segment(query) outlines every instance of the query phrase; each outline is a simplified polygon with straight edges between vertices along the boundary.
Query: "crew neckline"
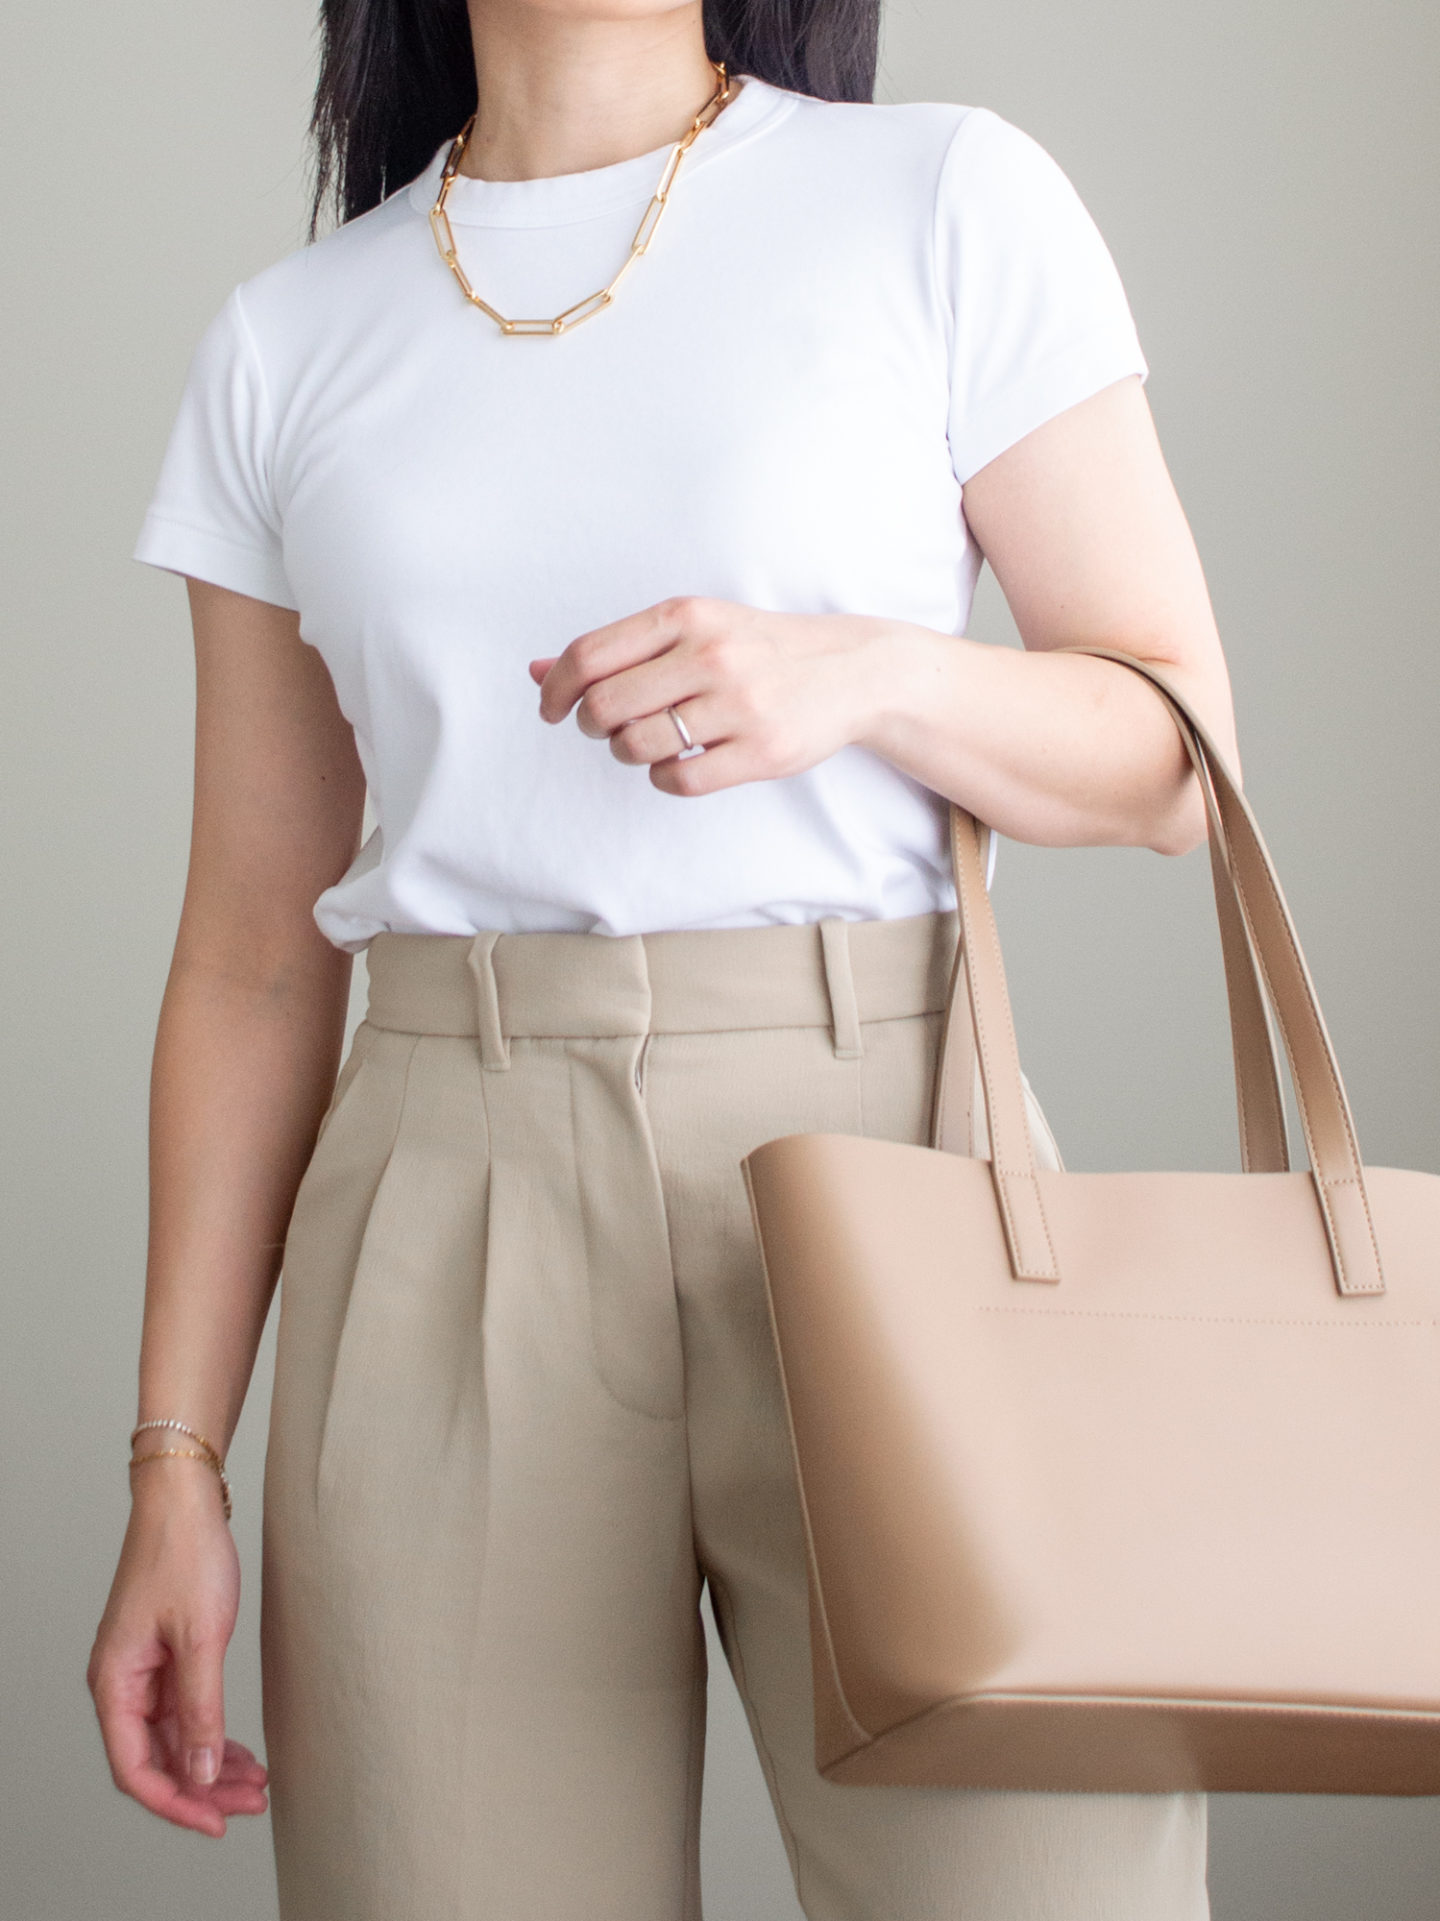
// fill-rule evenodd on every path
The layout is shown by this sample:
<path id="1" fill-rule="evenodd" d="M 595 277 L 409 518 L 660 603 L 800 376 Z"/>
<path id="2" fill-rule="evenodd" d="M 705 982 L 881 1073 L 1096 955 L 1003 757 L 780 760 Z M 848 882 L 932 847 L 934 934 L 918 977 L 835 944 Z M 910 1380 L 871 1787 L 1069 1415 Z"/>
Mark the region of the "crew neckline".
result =
<path id="1" fill-rule="evenodd" d="M 651 198 L 673 141 L 645 153 L 595 169 L 517 181 L 494 181 L 458 174 L 452 179 L 445 210 L 453 224 L 500 227 L 556 226 L 586 220 Z M 682 175 L 689 177 L 718 155 L 785 116 L 803 96 L 745 73 L 733 77 L 742 83 L 738 95 L 698 137 L 682 164 Z M 410 205 L 427 216 L 434 203 L 451 141 L 447 138 L 406 190 Z"/>

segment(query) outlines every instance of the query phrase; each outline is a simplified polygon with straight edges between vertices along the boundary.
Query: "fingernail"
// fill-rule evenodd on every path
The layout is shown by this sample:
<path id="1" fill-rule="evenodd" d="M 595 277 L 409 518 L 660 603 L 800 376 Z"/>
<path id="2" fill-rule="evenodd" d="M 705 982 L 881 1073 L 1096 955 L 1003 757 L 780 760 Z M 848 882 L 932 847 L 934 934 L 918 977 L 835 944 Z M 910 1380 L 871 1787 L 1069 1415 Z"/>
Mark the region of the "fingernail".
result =
<path id="1" fill-rule="evenodd" d="M 214 1782 L 219 1772 L 218 1761 L 215 1750 L 209 1746 L 190 1750 L 189 1759 L 189 1772 L 193 1781 L 201 1785 L 208 1785 Z"/>

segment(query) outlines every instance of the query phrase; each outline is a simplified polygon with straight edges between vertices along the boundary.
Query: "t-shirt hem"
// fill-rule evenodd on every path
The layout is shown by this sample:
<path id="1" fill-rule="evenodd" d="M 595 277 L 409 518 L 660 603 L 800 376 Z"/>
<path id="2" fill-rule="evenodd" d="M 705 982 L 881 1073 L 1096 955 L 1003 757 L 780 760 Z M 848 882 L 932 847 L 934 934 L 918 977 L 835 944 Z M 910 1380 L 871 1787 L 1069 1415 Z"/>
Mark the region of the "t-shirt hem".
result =
<path id="1" fill-rule="evenodd" d="M 282 569 L 265 553 L 233 538 L 193 526 L 153 511 L 147 515 L 131 558 L 144 564 L 199 579 L 298 612 L 298 603 Z"/>
<path id="2" fill-rule="evenodd" d="M 1148 365 L 1138 346 L 1105 335 L 1083 342 L 1026 373 L 1023 382 L 992 398 L 978 421 L 968 421 L 961 444 L 951 446 L 956 476 L 963 487 L 978 471 L 1032 431 L 1065 410 L 1131 374 L 1138 374 L 1143 384 L 1148 377 Z"/>

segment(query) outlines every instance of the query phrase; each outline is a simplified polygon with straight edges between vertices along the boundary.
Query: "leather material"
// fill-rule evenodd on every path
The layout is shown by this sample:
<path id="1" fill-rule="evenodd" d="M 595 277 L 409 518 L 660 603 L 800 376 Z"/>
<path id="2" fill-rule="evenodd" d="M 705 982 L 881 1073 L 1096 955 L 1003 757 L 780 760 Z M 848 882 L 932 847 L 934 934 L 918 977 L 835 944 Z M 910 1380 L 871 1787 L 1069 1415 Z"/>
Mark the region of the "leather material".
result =
<path id="1" fill-rule="evenodd" d="M 958 807 L 950 815 L 962 944 L 954 960 L 929 1148 L 849 1134 L 796 1134 L 765 1142 L 741 1162 L 764 1265 L 808 1536 L 817 1767 L 838 1782 L 1039 1789 L 1440 1794 L 1440 1175 L 1361 1165 L 1348 1103 L 1295 931 L 1254 818 L 1212 740 L 1161 671 L 1108 650 L 1087 649 L 1137 668 L 1167 701 L 1205 784 L 1234 1028 L 1243 1172 L 1083 1174 L 1050 1165 L 1020 1070 L 977 824 Z M 1289 1170 L 1268 1004 L 1289 1062 L 1311 1167 Z"/>

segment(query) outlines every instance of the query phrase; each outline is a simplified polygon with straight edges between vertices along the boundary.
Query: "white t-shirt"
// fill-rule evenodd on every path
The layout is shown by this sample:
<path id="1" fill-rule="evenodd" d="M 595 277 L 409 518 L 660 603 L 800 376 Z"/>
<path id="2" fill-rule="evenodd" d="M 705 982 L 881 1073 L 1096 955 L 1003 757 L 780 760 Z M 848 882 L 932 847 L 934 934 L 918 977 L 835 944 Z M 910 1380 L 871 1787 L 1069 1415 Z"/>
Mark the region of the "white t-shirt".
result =
<path id="1" fill-rule="evenodd" d="M 299 611 L 301 637 L 322 654 L 356 738 L 378 824 L 346 875 L 315 902 L 316 923 L 336 946 L 356 952 L 378 931 L 578 930 L 610 933 L 908 915 L 952 906 L 944 799 L 869 750 L 850 745 L 806 772 L 693 797 L 666 795 L 574 724 L 542 722 L 528 664 L 593 628 L 682 593 L 788 612 L 878 615 L 963 634 L 981 561 L 962 514 L 961 487 L 978 469 L 1053 415 L 1145 365 L 1122 284 L 1103 240 L 1062 170 L 1030 136 L 983 107 L 823 103 L 751 78 L 689 151 L 654 245 L 627 275 L 611 308 L 561 338 L 508 337 L 466 301 L 438 253 L 427 218 L 447 148 L 379 206 L 240 283 L 200 337 L 134 558 Z M 505 313 L 548 316 L 607 282 L 624 255 L 669 149 L 590 171 L 513 183 L 456 177 L 447 203 L 461 262 L 479 293 Z"/>

